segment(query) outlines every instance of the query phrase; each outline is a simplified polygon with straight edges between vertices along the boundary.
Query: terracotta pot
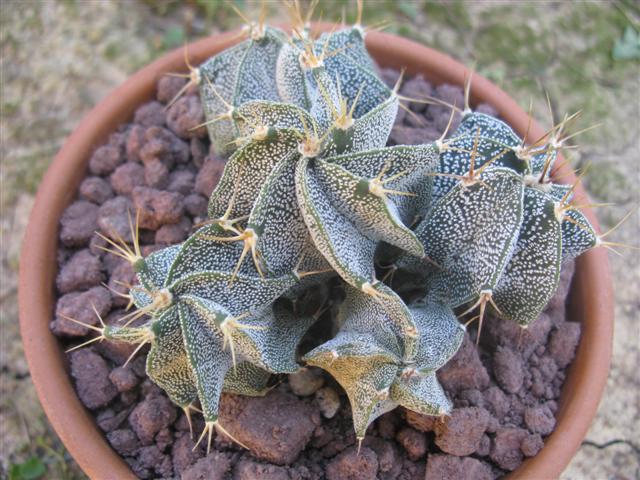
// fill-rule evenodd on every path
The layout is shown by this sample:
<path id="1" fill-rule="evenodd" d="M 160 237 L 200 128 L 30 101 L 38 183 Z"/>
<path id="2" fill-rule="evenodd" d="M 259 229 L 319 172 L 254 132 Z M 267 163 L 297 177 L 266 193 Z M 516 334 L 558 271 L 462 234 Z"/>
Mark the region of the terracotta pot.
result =
<path id="1" fill-rule="evenodd" d="M 20 265 L 19 300 L 21 332 L 31 375 L 41 402 L 52 425 L 73 457 L 92 479 L 122 479 L 135 478 L 125 462 L 110 447 L 90 414 L 79 401 L 70 379 L 66 358 L 58 342 L 49 330 L 55 299 L 56 258 L 59 220 L 64 210 L 73 199 L 93 150 L 104 142 L 119 124 L 130 120 L 136 108 L 153 97 L 157 80 L 166 72 L 184 70 L 183 51 L 179 49 L 166 55 L 139 71 L 109 95 L 87 115 L 65 143 L 48 170 L 39 189 L 24 240 Z M 538 455 L 526 461 L 510 478 L 550 479 L 559 476 L 579 447 L 596 412 L 608 376 L 613 330 L 613 303 L 612 286 L 606 251 L 595 249 L 579 257 L 570 299 L 570 318 L 583 323 L 582 336 L 576 357 L 563 388 L 556 428 Z M 421 73 L 435 83 L 463 84 L 468 71 L 463 65 L 440 53 L 411 41 L 383 33 L 371 33 L 366 37 L 369 51 L 381 65 L 395 68 L 406 67 L 408 74 Z M 500 116 L 523 136 L 529 117 L 508 95 L 486 79 L 475 74 L 471 101 L 488 103 L 496 108 Z M 234 43 L 237 35 L 233 32 L 198 41 L 188 46 L 192 63 L 197 64 Z M 555 179 L 570 184 L 576 177 L 566 165 L 559 165 L 553 173 Z M 544 132 L 535 122 L 530 136 L 537 138 Z M 584 191 L 577 187 L 578 204 L 587 203 Z M 597 222 L 592 212 L 586 209 L 586 215 L 597 228 Z M 327 30 L 328 26 L 322 23 L 317 29 Z"/>

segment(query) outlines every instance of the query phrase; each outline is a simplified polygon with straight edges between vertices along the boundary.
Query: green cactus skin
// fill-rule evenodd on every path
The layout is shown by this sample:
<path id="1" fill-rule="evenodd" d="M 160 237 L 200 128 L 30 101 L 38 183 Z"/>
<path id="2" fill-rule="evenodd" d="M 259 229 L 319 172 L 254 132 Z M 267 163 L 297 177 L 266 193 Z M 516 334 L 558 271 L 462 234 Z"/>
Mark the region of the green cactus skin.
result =
<path id="1" fill-rule="evenodd" d="M 511 319 L 525 326 L 537 318 L 548 302 L 557 288 L 562 260 L 562 237 L 561 224 L 555 216 L 555 202 L 550 195 L 532 188 L 525 188 L 523 221 L 520 226 L 517 242 L 510 258 L 493 292 L 493 300 L 504 318 Z"/>
<path id="2" fill-rule="evenodd" d="M 519 176 L 508 168 L 492 168 L 483 172 L 475 183 L 467 186 L 461 183 L 456 186 L 434 206 L 417 230 L 418 237 L 424 242 L 426 253 L 440 268 L 431 268 L 428 280 L 429 288 L 428 297 L 445 303 L 453 307 L 476 301 L 485 293 L 490 295 L 496 286 L 513 249 L 522 219 L 522 207 L 524 186 Z"/>
<path id="3" fill-rule="evenodd" d="M 125 317 L 123 326 L 87 326 L 100 334 L 87 343 L 108 339 L 152 346 L 147 356 L 147 373 L 189 417 L 195 401 L 199 401 L 206 423 L 199 441 L 208 436 L 209 446 L 214 425 L 224 431 L 217 418 L 222 391 L 259 396 L 269 390 L 270 375 L 297 371 L 297 345 L 322 311 L 328 294 L 322 282 L 335 273 L 342 279 L 346 298 L 337 308 L 337 336 L 303 356 L 304 363 L 324 368 L 341 384 L 350 399 L 356 436 L 361 442 L 371 421 L 399 405 L 427 415 L 444 415 L 452 408 L 434 373 L 456 353 L 466 332 L 452 309 L 480 306 L 480 322 L 487 306 L 524 327 L 537 318 L 555 290 L 562 262 L 603 243 L 584 215 L 570 203 L 574 186 L 551 184 L 549 174 L 560 144 L 562 125 L 552 128 L 548 144 L 527 145 L 502 121 L 465 108 L 462 122 L 449 140 L 440 139 L 429 145 L 385 147 L 399 104 L 399 95 L 379 79 L 364 44 L 364 31 L 358 24 L 311 40 L 305 25 L 299 25 L 293 38 L 261 23 L 248 28 L 249 38 L 191 69 L 191 83 L 198 83 L 213 147 L 230 157 L 209 202 L 209 219 L 184 242 L 142 257 L 134 230 L 134 248 L 108 240 L 117 254 L 131 262 L 139 280 L 128 295 L 138 309 Z M 382 252 L 390 272 L 405 270 L 419 274 L 420 301 L 408 305 L 375 274 Z M 310 290 L 320 299 L 312 313 L 305 304 Z"/>

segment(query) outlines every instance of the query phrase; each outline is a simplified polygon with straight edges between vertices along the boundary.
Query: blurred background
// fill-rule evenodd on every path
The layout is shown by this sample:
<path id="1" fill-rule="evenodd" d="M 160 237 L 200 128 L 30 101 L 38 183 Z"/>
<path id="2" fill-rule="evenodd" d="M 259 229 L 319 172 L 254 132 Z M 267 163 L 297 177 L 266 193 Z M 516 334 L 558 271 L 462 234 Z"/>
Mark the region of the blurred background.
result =
<path id="1" fill-rule="evenodd" d="M 17 316 L 17 278 L 21 240 L 39 181 L 64 139 L 105 95 L 143 65 L 186 42 L 240 26 L 242 22 L 227 2 L 219 0 L 3 0 L 0 4 L 0 243 L 0 477 L 15 479 L 66 479 L 85 478 L 50 428 L 38 402 L 22 352 Z M 534 116 L 547 128 L 551 123 L 544 93 L 548 92 L 555 117 L 583 110 L 576 129 L 602 124 L 574 139 L 581 148 L 566 155 L 576 169 L 591 164 L 585 182 L 595 202 L 615 202 L 615 206 L 598 209 L 603 229 L 611 227 L 628 212 L 634 211 L 612 238 L 616 241 L 640 246 L 640 4 L 635 1 L 423 1 L 365 0 L 364 25 L 390 20 L 386 31 L 411 38 L 460 60 L 499 85 L 526 108 L 532 99 Z M 613 363 L 609 383 L 597 417 L 580 451 L 564 474 L 564 479 L 640 479 L 640 372 L 640 256 L 637 251 L 622 248 L 622 256 L 611 255 L 617 301 Z M 328 21 L 355 18 L 355 0 L 321 0 L 315 17 Z M 285 9 L 276 1 L 266 3 L 271 21 L 286 22 Z M 234 2 L 243 12 L 258 12 L 259 3 L 247 1 Z"/>

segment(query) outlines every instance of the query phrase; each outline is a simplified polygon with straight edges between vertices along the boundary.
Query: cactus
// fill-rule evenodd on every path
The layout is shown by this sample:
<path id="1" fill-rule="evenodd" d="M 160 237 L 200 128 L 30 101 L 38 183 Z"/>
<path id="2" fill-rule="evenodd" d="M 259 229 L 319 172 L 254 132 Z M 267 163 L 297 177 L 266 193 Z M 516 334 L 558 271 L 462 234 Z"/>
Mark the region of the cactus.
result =
<path id="1" fill-rule="evenodd" d="M 299 298 L 332 273 L 342 278 L 346 298 L 337 308 L 337 336 L 303 355 L 302 362 L 325 369 L 342 385 L 351 403 L 357 439 L 362 440 L 371 421 L 398 405 L 424 414 L 443 415 L 452 407 L 434 374 L 459 349 L 465 330 L 452 309 L 479 308 L 480 326 L 487 307 L 525 327 L 538 316 L 555 290 L 562 262 L 604 242 L 577 207 L 570 203 L 575 186 L 554 185 L 549 176 L 568 118 L 530 146 L 501 121 L 465 108 L 462 122 L 449 140 L 445 135 L 428 145 L 385 147 L 402 97 L 379 79 L 364 46 L 364 30 L 358 21 L 355 26 L 312 39 L 298 11 L 293 37 L 259 22 L 248 27 L 249 38 L 190 70 L 191 83 L 199 84 L 211 141 L 218 151 L 230 155 L 223 174 L 209 201 L 208 218 L 185 242 L 142 257 L 132 221 L 133 247 L 109 239 L 113 252 L 131 262 L 139 280 L 128 296 L 137 309 L 125 317 L 121 326 L 88 327 L 100 334 L 86 343 L 108 339 L 152 346 L 147 356 L 147 373 L 189 417 L 198 399 L 206 422 L 200 440 L 211 437 L 214 426 L 222 429 L 217 416 L 222 391 L 258 396 L 268 391 L 270 375 L 296 372 L 299 367 L 298 343 L 323 311 L 326 298 L 320 294 L 316 305 L 307 305 Z M 416 274 L 421 291 L 419 301 L 408 303 L 376 276 L 376 265 L 389 245 L 398 252 L 389 267 Z"/>

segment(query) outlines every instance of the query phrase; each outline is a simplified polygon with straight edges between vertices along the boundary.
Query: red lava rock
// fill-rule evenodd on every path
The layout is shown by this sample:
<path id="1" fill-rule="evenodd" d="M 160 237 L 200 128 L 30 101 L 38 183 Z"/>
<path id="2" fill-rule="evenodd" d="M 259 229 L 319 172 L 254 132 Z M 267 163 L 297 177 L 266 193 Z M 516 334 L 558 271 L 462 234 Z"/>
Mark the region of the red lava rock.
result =
<path id="1" fill-rule="evenodd" d="M 142 246 L 141 247 L 141 252 L 143 257 L 145 257 L 156 251 L 157 251 L 163 248 L 163 246 L 161 245 L 157 245 L 147 244 Z M 153 232 L 149 230 L 148 232 L 152 234 L 150 237 L 145 240 L 145 243 L 151 243 L 155 235 L 154 232 Z"/>
<path id="2" fill-rule="evenodd" d="M 500 426 L 500 422 L 496 417 L 492 416 L 491 416 L 487 425 L 487 429 L 486 431 L 490 433 L 495 433 Z"/>
<path id="3" fill-rule="evenodd" d="M 547 342 L 549 333 L 552 326 L 551 318 L 545 313 L 543 313 L 525 329 L 521 342 L 529 348 L 525 348 L 525 356 L 529 357 L 529 353 L 526 351 L 532 352 L 541 346 L 544 346 Z M 512 322 L 503 322 L 507 324 Z"/>
<path id="4" fill-rule="evenodd" d="M 488 465 L 474 458 L 464 458 L 448 455 L 433 454 L 428 457 L 425 480 L 492 480 L 494 477 Z"/>
<path id="5" fill-rule="evenodd" d="M 570 364 L 575 355 L 575 352 L 580 340 L 580 324 L 573 322 L 567 322 L 557 326 L 551 335 L 548 347 L 548 351 L 555 361 L 558 367 L 565 368 Z"/>
<path id="6" fill-rule="evenodd" d="M 426 127 L 417 128 L 408 126 L 395 126 L 391 132 L 389 139 L 390 144 L 397 145 L 417 145 L 425 143 L 429 143 L 439 138 L 441 134 L 437 130 Z"/>
<path id="7" fill-rule="evenodd" d="M 396 411 L 391 411 L 381 416 L 377 421 L 377 426 L 379 435 L 383 438 L 388 439 L 394 439 L 399 425 L 401 421 Z"/>
<path id="8" fill-rule="evenodd" d="M 471 406 L 484 407 L 484 398 L 482 394 L 479 390 L 473 389 L 468 389 L 460 392 L 456 400 L 456 406 L 465 406 L 463 407 Z"/>
<path id="9" fill-rule="evenodd" d="M 436 87 L 434 96 L 451 105 L 455 105 L 460 108 L 464 108 L 464 94 L 463 89 L 457 86 L 443 84 Z M 442 132 L 446 129 L 451 113 L 450 107 L 443 105 L 429 105 L 428 114 L 434 119 L 436 129 Z M 460 113 L 456 112 L 450 128 L 451 132 L 455 131 L 459 124 L 461 119 Z"/>
<path id="10" fill-rule="evenodd" d="M 164 106 L 160 103 L 156 101 L 152 101 L 143 105 L 136 110 L 134 117 L 134 123 L 141 125 L 144 127 L 158 126 L 162 127 L 165 123 L 165 115 Z"/>
<path id="11" fill-rule="evenodd" d="M 195 185 L 195 174 L 188 170 L 178 170 L 171 173 L 169 178 L 169 182 L 167 190 L 180 193 L 184 195 L 189 195 L 194 191 Z"/>
<path id="12" fill-rule="evenodd" d="M 168 455 L 164 455 L 156 445 L 141 447 L 138 452 L 138 462 L 144 467 L 153 470 L 164 478 L 171 475 L 173 471 L 170 458 Z"/>
<path id="13" fill-rule="evenodd" d="M 135 454 L 140 447 L 140 444 L 134 432 L 129 429 L 119 429 L 109 432 L 107 435 L 107 439 L 112 447 L 121 455 L 125 456 Z"/>
<path id="14" fill-rule="evenodd" d="M 125 457 L 125 460 L 130 467 L 136 478 L 143 480 L 150 479 L 152 478 L 152 474 L 150 470 L 142 466 L 142 464 L 134 458 L 129 457 Z"/>
<path id="15" fill-rule="evenodd" d="M 67 293 L 78 290 L 84 290 L 99 285 L 104 280 L 102 272 L 102 267 L 100 259 L 92 255 L 88 249 L 83 249 L 74 254 L 62 268 L 57 276 L 56 283 L 59 292 L 63 293 Z"/>
<path id="16" fill-rule="evenodd" d="M 484 393 L 485 406 L 498 420 L 502 420 L 505 416 L 510 408 L 510 401 L 506 394 L 497 386 L 490 386 Z"/>
<path id="17" fill-rule="evenodd" d="M 188 468 L 182 473 L 181 480 L 225 480 L 225 474 L 231 470 L 231 462 L 227 454 L 220 452 L 212 452 L 207 456 L 198 460 L 195 464 Z M 256 476 L 255 479 L 262 478 Z"/>
<path id="18" fill-rule="evenodd" d="M 208 132 L 204 126 L 194 129 L 204 122 L 204 115 L 202 105 L 200 99 L 195 96 L 184 96 L 175 102 L 169 109 L 167 113 L 167 125 L 175 134 L 184 139 L 190 139 L 195 137 L 204 138 Z"/>
<path id="19" fill-rule="evenodd" d="M 409 425 L 418 430 L 424 432 L 430 432 L 435 430 L 435 426 L 439 419 L 439 417 L 435 416 L 430 416 L 421 414 L 410 410 L 406 410 L 406 420 Z"/>
<path id="20" fill-rule="evenodd" d="M 115 385 L 119 392 L 124 392 L 129 391 L 136 387 L 138 383 L 138 379 L 131 367 L 127 366 L 120 366 L 113 369 L 109 375 L 109 378 L 114 385 Z"/>
<path id="21" fill-rule="evenodd" d="M 378 470 L 378 477 L 384 480 L 389 479 L 389 480 L 397 478 L 402 469 L 402 457 L 398 449 L 393 442 L 384 440 L 376 437 L 366 437 L 363 443 L 363 446 L 370 448 L 374 451 L 377 457 L 379 469 Z"/>
<path id="22" fill-rule="evenodd" d="M 554 360 L 549 356 L 544 356 L 539 359 L 538 366 L 537 370 L 541 373 L 542 377 L 547 381 L 551 381 L 555 377 L 558 372 L 558 367 Z"/>
<path id="23" fill-rule="evenodd" d="M 195 180 L 195 191 L 208 198 L 222 175 L 225 165 L 224 161 L 215 155 L 210 155 L 205 161 Z"/>
<path id="24" fill-rule="evenodd" d="M 163 396 L 164 394 L 161 388 L 154 383 L 148 378 L 145 378 L 141 384 L 140 389 L 140 393 L 145 397 L 152 397 Z"/>
<path id="25" fill-rule="evenodd" d="M 416 461 L 425 456 L 427 449 L 427 440 L 425 434 L 411 428 L 406 427 L 398 432 L 396 439 L 401 446 L 405 449 L 410 460 Z"/>
<path id="26" fill-rule="evenodd" d="M 157 100 L 165 104 L 166 104 L 173 100 L 175 97 L 186 84 L 188 80 L 181 78 L 168 76 L 164 76 L 159 79 L 157 86 L 156 95 Z"/>
<path id="27" fill-rule="evenodd" d="M 402 121 L 401 125 L 416 128 L 424 128 L 428 130 L 434 130 L 430 122 L 421 114 L 416 114 L 412 109 L 410 113 L 402 109 L 403 114 L 402 115 Z"/>
<path id="28" fill-rule="evenodd" d="M 178 432 L 190 432 L 189 425 L 185 414 L 180 412 L 178 420 L 174 423 L 173 428 Z M 193 416 L 192 418 L 193 432 L 201 432 L 205 426 L 203 417 L 199 416 Z"/>
<path id="29" fill-rule="evenodd" d="M 80 399 L 85 406 L 90 409 L 96 409 L 109 403 L 118 393 L 116 388 L 109 379 L 109 369 L 104 359 L 99 355 L 90 349 L 80 349 L 70 353 L 71 375 L 75 380 L 76 386 L 76 390 Z"/>
<path id="30" fill-rule="evenodd" d="M 190 139 L 190 151 L 192 158 L 193 164 L 199 169 L 201 168 L 208 153 L 208 147 L 206 143 L 202 140 L 196 137 Z"/>
<path id="31" fill-rule="evenodd" d="M 116 167 L 124 161 L 124 158 L 119 148 L 107 145 L 97 148 L 91 157 L 89 163 L 89 171 L 95 175 L 107 175 L 114 171 Z"/>
<path id="32" fill-rule="evenodd" d="M 157 158 L 153 158 L 145 162 L 144 167 L 144 174 L 145 184 L 149 187 L 156 189 L 165 189 L 169 183 L 169 170 L 165 164 Z"/>
<path id="33" fill-rule="evenodd" d="M 175 223 L 179 222 L 183 213 L 182 195 L 176 193 L 157 190 L 145 187 L 136 187 L 132 193 L 132 198 L 134 210 L 139 213 L 139 223 L 140 227 L 152 230 L 156 230 L 162 225 Z"/>
<path id="34" fill-rule="evenodd" d="M 542 435 L 547 435 L 551 433 L 555 427 L 556 420 L 553 414 L 546 405 L 539 405 L 541 406 L 529 407 L 524 410 L 524 418 L 527 428 L 533 433 L 538 433 Z"/>
<path id="35" fill-rule="evenodd" d="M 394 88 L 397 82 L 400 77 L 400 73 L 398 70 L 390 68 L 383 68 L 379 73 L 381 78 L 389 88 Z"/>
<path id="36" fill-rule="evenodd" d="M 117 238 L 118 236 L 128 242 L 132 241 L 131 229 L 129 222 L 129 215 L 135 219 L 135 212 L 129 200 L 123 196 L 117 196 L 104 203 L 100 208 L 98 214 L 98 225 L 102 233 L 110 238 Z"/>
<path id="37" fill-rule="evenodd" d="M 229 432 L 241 442 L 248 446 L 254 456 L 262 460 L 281 465 L 286 465 L 292 463 L 310 440 L 316 426 L 311 420 L 314 410 L 310 405 L 301 401 L 295 396 L 276 390 L 263 397 L 254 397 L 246 398 L 226 396 L 221 403 L 220 414 L 221 422 Z"/>
<path id="38" fill-rule="evenodd" d="M 140 150 L 139 155 L 144 164 L 154 158 L 156 158 L 163 162 L 168 168 L 172 168 L 175 163 L 181 164 L 189 162 L 189 145 L 179 138 L 169 130 L 162 127 L 154 126 L 146 130 L 144 136 L 144 144 Z"/>
<path id="39" fill-rule="evenodd" d="M 133 125 L 131 129 L 129 129 L 126 145 L 126 156 L 129 162 L 141 162 L 140 152 L 145 142 L 145 136 L 146 128 L 139 125 Z"/>
<path id="40" fill-rule="evenodd" d="M 464 340 L 459 350 L 450 361 L 437 372 L 437 377 L 447 392 L 454 393 L 467 389 L 473 389 L 484 390 L 489 384 L 489 376 L 484 366 L 480 360 L 477 349 L 466 333 Z"/>
<path id="41" fill-rule="evenodd" d="M 204 455 L 201 447 L 195 448 L 195 444 L 188 433 L 185 433 L 174 442 L 171 453 L 175 475 L 181 475 L 186 469 L 192 465 Z"/>
<path id="42" fill-rule="evenodd" d="M 191 230 L 191 223 L 187 218 L 183 218 L 179 223 L 161 226 L 156 232 L 155 239 L 155 243 L 165 245 L 176 244 L 186 240 Z"/>
<path id="43" fill-rule="evenodd" d="M 461 408 L 454 409 L 449 418 L 442 422 L 438 422 L 435 427 L 436 436 L 435 441 L 436 445 L 445 452 L 457 456 L 464 456 L 472 454 L 479 448 L 490 417 L 489 413 L 485 409 L 476 407 Z"/>
<path id="44" fill-rule="evenodd" d="M 168 478 L 172 478 L 173 474 L 173 467 L 172 460 L 170 455 L 164 455 L 162 462 L 158 467 L 157 465 L 155 470 L 158 475 L 163 479 Z"/>
<path id="45" fill-rule="evenodd" d="M 177 413 L 174 406 L 165 396 L 149 396 L 136 406 L 129 416 L 129 423 L 143 445 L 150 445 L 153 441 L 155 434 L 175 421 Z"/>
<path id="46" fill-rule="evenodd" d="M 320 452 L 320 456 L 324 458 L 331 458 L 350 447 L 353 446 L 356 441 L 355 433 L 353 429 L 350 410 L 348 408 L 340 411 L 331 421 L 325 423 L 326 427 L 323 427 L 329 440 L 323 443 Z"/>
<path id="47" fill-rule="evenodd" d="M 498 113 L 496 109 L 491 105 L 486 103 L 480 103 L 474 110 L 478 113 L 482 113 L 491 116 L 497 117 Z"/>
<path id="48" fill-rule="evenodd" d="M 533 457 L 544 447 L 544 443 L 540 434 L 532 434 L 523 439 L 521 445 L 521 450 L 523 454 L 527 457 Z"/>
<path id="49" fill-rule="evenodd" d="M 508 392 L 512 393 L 516 393 L 522 388 L 524 377 L 523 364 L 521 356 L 511 349 L 507 347 L 499 347 L 494 355 L 494 374 L 499 385 Z"/>
<path id="50" fill-rule="evenodd" d="M 56 318 L 51 324 L 51 329 L 54 334 L 58 336 L 73 337 L 86 336 L 89 332 L 88 328 L 63 318 L 63 316 L 69 317 L 84 323 L 91 325 L 97 325 L 99 320 L 92 307 L 93 305 L 100 316 L 105 316 L 109 313 L 112 303 L 111 295 L 108 290 L 101 286 L 96 286 L 84 292 L 73 292 L 60 297 L 56 305 Z"/>
<path id="51" fill-rule="evenodd" d="M 475 453 L 477 455 L 482 457 L 487 456 L 489 455 L 491 447 L 491 441 L 490 437 L 486 434 L 485 433 L 482 437 L 480 444 L 478 448 Z"/>
<path id="52" fill-rule="evenodd" d="M 528 435 L 526 430 L 518 428 L 501 428 L 496 433 L 490 453 L 490 458 L 501 468 L 508 471 L 514 470 L 523 462 L 523 455 L 520 448 L 522 442 Z"/>
<path id="53" fill-rule="evenodd" d="M 99 427 L 104 431 L 108 433 L 120 428 L 126 420 L 130 410 L 123 410 L 117 413 L 116 413 L 110 408 L 106 408 L 108 409 L 101 410 L 96 417 L 97 422 Z"/>
<path id="54" fill-rule="evenodd" d="M 355 447 L 352 447 L 337 456 L 327 465 L 325 470 L 327 480 L 372 480 L 376 479 L 379 466 L 377 457 L 374 451 L 366 447 L 362 447 L 359 453 Z"/>
<path id="55" fill-rule="evenodd" d="M 169 427 L 162 429 L 156 434 L 155 439 L 155 443 L 162 452 L 166 451 L 168 447 L 172 445 L 173 441 L 173 435 L 171 430 Z"/>
<path id="56" fill-rule="evenodd" d="M 127 407 L 131 406 L 138 401 L 138 394 L 136 390 L 128 390 L 130 391 L 121 392 L 119 396 L 119 400 L 121 404 Z"/>
<path id="57" fill-rule="evenodd" d="M 184 202 L 185 209 L 190 216 L 195 217 L 199 217 L 204 218 L 207 214 L 207 208 L 208 202 L 206 198 L 201 195 L 195 193 L 185 197 Z"/>
<path id="58" fill-rule="evenodd" d="M 258 463 L 245 458 L 243 458 L 235 466 L 233 474 L 233 480 L 291 480 L 287 468 L 274 465 L 267 465 Z M 205 477 L 208 479 L 212 477 Z M 222 476 L 218 477 L 222 479 Z"/>
<path id="59" fill-rule="evenodd" d="M 129 161 L 119 166 L 110 177 L 110 182 L 113 189 L 118 195 L 129 195 L 135 186 L 141 186 L 145 185 L 145 168 L 138 163 Z"/>
<path id="60" fill-rule="evenodd" d="M 81 198 L 99 205 L 103 203 L 114 195 L 109 183 L 100 177 L 94 176 L 92 177 L 88 177 L 84 179 L 79 188 L 79 193 Z"/>
<path id="61" fill-rule="evenodd" d="M 85 246 L 90 240 L 97 227 L 98 206 L 90 202 L 81 200 L 73 203 L 64 211 L 60 221 L 60 239 L 63 244 L 68 247 L 78 247 Z"/>
<path id="62" fill-rule="evenodd" d="M 539 347 L 545 345 L 552 325 L 551 319 L 546 313 L 542 313 L 537 319 L 524 329 L 514 322 L 508 321 L 492 316 L 488 316 L 485 324 L 488 335 L 496 345 L 505 346 L 516 346 L 519 353 L 526 359 Z"/>
<path id="63" fill-rule="evenodd" d="M 423 100 L 432 95 L 432 88 L 430 83 L 426 81 L 422 75 L 418 75 L 404 82 L 401 90 L 401 94 L 409 98 L 419 100 Z M 411 110 L 419 113 L 425 111 L 427 107 L 427 103 L 423 102 L 410 102 L 409 107 Z"/>
<path id="64" fill-rule="evenodd" d="M 118 130 L 110 135 L 109 138 L 108 145 L 118 149 L 123 156 L 126 149 L 127 131 L 127 127 L 120 126 Z"/>

